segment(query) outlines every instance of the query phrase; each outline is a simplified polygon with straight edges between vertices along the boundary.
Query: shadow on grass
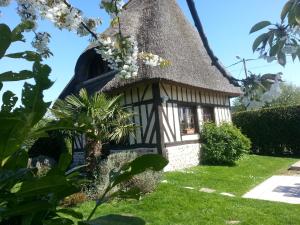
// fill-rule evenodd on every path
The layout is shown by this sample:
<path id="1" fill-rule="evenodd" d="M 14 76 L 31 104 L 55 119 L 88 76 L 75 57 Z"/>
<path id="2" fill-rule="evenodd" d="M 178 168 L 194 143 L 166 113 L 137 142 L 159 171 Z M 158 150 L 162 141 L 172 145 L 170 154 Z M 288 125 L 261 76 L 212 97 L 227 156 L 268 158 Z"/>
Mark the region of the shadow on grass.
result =
<path id="1" fill-rule="evenodd" d="M 126 216 L 114 214 L 110 214 L 105 216 L 99 217 L 90 221 L 81 223 L 78 223 L 78 225 L 145 225 L 146 223 L 143 219 L 136 217 Z"/>

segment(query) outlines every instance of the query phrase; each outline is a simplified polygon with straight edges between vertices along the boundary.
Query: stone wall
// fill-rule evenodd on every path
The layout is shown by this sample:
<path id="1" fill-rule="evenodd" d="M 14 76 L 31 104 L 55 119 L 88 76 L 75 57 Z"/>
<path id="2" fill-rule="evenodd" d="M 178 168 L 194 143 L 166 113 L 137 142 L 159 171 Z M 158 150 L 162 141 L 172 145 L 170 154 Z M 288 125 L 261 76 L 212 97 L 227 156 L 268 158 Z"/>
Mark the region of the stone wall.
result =
<path id="1" fill-rule="evenodd" d="M 170 147 L 167 147 L 164 151 L 164 156 L 169 160 L 169 164 L 165 167 L 164 171 L 171 171 L 183 169 L 199 165 L 200 163 L 200 144 L 187 144 L 183 145 Z"/>
<path id="2" fill-rule="evenodd" d="M 148 154 L 156 154 L 158 153 L 156 148 L 138 148 L 134 149 L 127 150 L 125 151 L 131 151 L 135 152 L 139 155 Z M 110 152 L 111 154 L 121 152 L 126 150 L 111 150 L 110 150 Z"/>

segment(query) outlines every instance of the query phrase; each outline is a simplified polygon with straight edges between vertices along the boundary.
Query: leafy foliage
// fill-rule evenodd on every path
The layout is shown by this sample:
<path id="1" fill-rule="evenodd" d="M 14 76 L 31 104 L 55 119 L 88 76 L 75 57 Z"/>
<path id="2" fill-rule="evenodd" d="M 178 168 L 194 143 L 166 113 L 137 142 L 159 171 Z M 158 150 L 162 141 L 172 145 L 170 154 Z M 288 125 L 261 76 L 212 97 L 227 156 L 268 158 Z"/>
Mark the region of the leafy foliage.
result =
<path id="1" fill-rule="evenodd" d="M 270 107 L 274 107 L 287 106 L 291 106 L 300 105 L 300 87 L 296 86 L 292 84 L 288 84 L 282 83 L 281 86 L 281 94 L 278 98 L 274 100 L 270 103 L 265 106 Z"/>
<path id="2" fill-rule="evenodd" d="M 251 146 L 251 142 L 247 137 L 243 135 L 239 129 L 234 126 L 230 124 L 225 123 L 218 126 L 212 123 L 205 124 L 201 133 L 203 142 L 202 153 L 204 163 L 209 164 L 234 164 L 237 159 L 241 158 L 245 154 L 249 152 Z"/>
<path id="3" fill-rule="evenodd" d="M 300 88 L 296 86 L 291 84 L 281 83 L 280 85 L 281 95 L 269 102 L 265 102 L 262 106 L 262 108 L 273 107 L 287 106 L 291 106 L 300 105 Z M 243 98 L 241 97 L 237 97 L 233 102 L 232 110 L 233 112 L 237 112 L 246 111 L 247 107 L 243 104 Z M 254 93 L 256 93 L 256 89 Z"/>
<path id="4" fill-rule="evenodd" d="M 94 178 L 89 185 L 84 188 L 84 191 L 89 198 L 94 199 L 102 195 L 105 191 L 110 182 L 110 176 L 114 173 L 122 168 L 126 164 L 131 162 L 137 158 L 138 156 L 136 152 L 127 151 L 112 154 L 108 156 L 106 160 L 101 160 L 94 172 Z M 162 175 L 161 172 L 147 171 L 135 176 L 131 179 L 113 188 L 106 196 L 113 195 L 119 191 L 124 191 L 132 189 L 135 190 L 139 190 L 143 194 L 149 193 L 155 189 L 159 182 Z"/>
<path id="5" fill-rule="evenodd" d="M 252 142 L 252 149 L 253 153 L 268 155 L 285 155 L 287 154 L 300 156 L 300 142 L 299 138 L 300 132 L 300 106 L 289 106 L 285 107 L 268 108 L 255 111 L 242 112 L 233 114 L 233 120 L 234 124 L 242 130 L 242 132 L 248 136 Z"/>
<path id="6" fill-rule="evenodd" d="M 293 61 L 298 58 L 300 61 L 300 43 L 299 39 L 300 35 L 299 29 L 300 23 L 300 0 L 288 0 L 284 6 L 281 13 L 281 22 L 277 24 L 273 24 L 268 21 L 263 21 L 258 23 L 254 25 L 250 31 L 252 33 L 259 31 L 265 28 L 268 28 L 268 31 L 258 36 L 255 40 L 252 47 L 253 51 L 258 51 L 265 58 L 269 61 L 277 59 L 279 64 L 283 66 L 286 64 L 288 55 L 292 56 Z"/>
<path id="7" fill-rule="evenodd" d="M 58 100 L 53 107 L 52 112 L 60 121 L 64 121 L 69 124 L 73 124 L 81 130 L 81 133 L 85 135 L 88 140 L 87 146 L 85 146 L 87 154 L 87 161 L 90 165 L 90 169 L 91 171 L 96 164 L 97 158 L 101 155 L 102 145 L 114 141 L 119 142 L 129 135 L 132 135 L 133 130 L 135 129 L 135 125 L 131 121 L 132 113 L 128 112 L 125 108 L 121 107 L 119 103 L 121 96 L 110 98 L 103 94 L 98 92 L 90 96 L 85 89 L 81 89 L 78 96 L 73 95 L 67 96 L 65 100 Z"/>
<path id="8" fill-rule="evenodd" d="M 4 24 L 0 24 L 0 59 L 5 56 L 16 58 L 20 58 L 33 62 L 33 70 L 27 72 L 33 76 L 23 76 L 19 73 L 17 80 L 25 80 L 31 77 L 34 79 L 34 84 L 25 82 L 22 93 L 20 106 L 16 106 L 17 98 L 13 92 L 7 90 L 3 95 L 3 99 L 0 114 L 0 216 L 0 224 L 7 225 L 5 224 L 16 225 L 22 224 L 31 225 L 74 224 L 73 219 L 83 220 L 82 214 L 70 209 L 63 209 L 59 207 L 60 202 L 66 197 L 79 191 L 82 182 L 75 168 L 71 171 L 66 171 L 72 159 L 70 152 L 66 152 L 60 155 L 57 165 L 46 172 L 40 177 L 36 168 L 27 168 L 28 158 L 28 141 L 36 140 L 39 137 L 46 135 L 45 131 L 62 129 L 73 130 L 80 130 L 80 128 L 64 121 L 53 121 L 50 123 L 41 123 L 42 119 L 51 103 L 43 101 L 43 92 L 51 87 L 52 83 L 49 77 L 51 71 L 50 67 L 41 63 L 41 57 L 30 57 L 39 55 L 36 53 L 30 55 L 21 53 L 5 55 L 6 51 L 13 41 L 24 41 L 22 33 L 26 27 L 26 24 L 20 25 L 12 31 Z M 151 169 L 157 171 L 162 169 L 168 163 L 165 159 L 158 155 L 154 156 L 141 156 L 130 163 L 123 166 L 111 179 L 111 183 L 107 188 L 107 193 L 115 186 L 146 170 Z M 14 81 L 16 74 L 12 72 L 4 73 L 5 77 L 0 80 L 0 87 L 2 87 L 2 82 Z M 98 201 L 88 220 L 92 217 L 97 207 L 104 202 L 105 195 Z M 132 192 L 128 192 L 128 196 L 132 196 Z"/>

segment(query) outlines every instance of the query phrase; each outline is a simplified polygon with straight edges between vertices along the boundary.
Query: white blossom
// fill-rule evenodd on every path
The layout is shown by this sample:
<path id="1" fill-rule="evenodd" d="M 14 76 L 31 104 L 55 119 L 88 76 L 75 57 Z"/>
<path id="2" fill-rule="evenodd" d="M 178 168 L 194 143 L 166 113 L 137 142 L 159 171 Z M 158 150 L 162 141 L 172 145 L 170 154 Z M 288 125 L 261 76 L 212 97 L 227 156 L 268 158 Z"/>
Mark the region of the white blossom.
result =
<path id="1" fill-rule="evenodd" d="M 60 29 L 65 29 L 76 32 L 80 36 L 84 36 L 94 32 L 92 37 L 95 37 L 96 27 L 102 22 L 98 19 L 90 19 L 83 16 L 80 10 L 70 5 L 68 1 L 58 0 L 16 0 L 17 4 L 17 11 L 20 16 L 22 21 L 30 21 L 36 24 L 37 19 L 46 19 L 51 21 Z M 111 69 L 119 71 L 119 76 L 126 78 L 136 77 L 138 74 L 138 58 L 147 65 L 152 66 L 166 65 L 167 61 L 156 55 L 151 53 L 139 53 L 137 42 L 133 37 L 121 37 L 121 38 L 116 45 L 115 40 L 108 37 L 99 37 L 94 40 L 99 47 L 96 49 L 97 53 L 101 54 L 103 60 L 107 61 Z M 43 32 L 37 32 L 35 38 L 32 42 L 33 47 L 44 57 L 48 57 L 51 52 L 47 45 L 50 41 L 50 34 Z M 119 15 L 125 3 L 123 0 L 100 0 L 100 6 L 104 8 L 111 17 L 115 17 Z M 12 0 L 0 0 L 0 6 L 7 6 Z M 33 28 L 36 30 L 37 26 Z"/>
<path id="2" fill-rule="evenodd" d="M 139 54 L 139 58 L 141 58 L 143 62 L 147 65 L 155 67 L 156 66 L 162 66 L 163 64 L 167 63 L 166 60 L 165 60 L 157 55 L 156 55 L 152 53 L 148 53 L 142 52 Z"/>
<path id="3" fill-rule="evenodd" d="M 33 41 L 32 40 L 32 45 L 41 56 L 47 58 L 51 53 L 49 47 L 48 49 L 48 45 L 50 41 L 50 35 L 48 33 L 44 32 L 40 32 L 38 33 L 37 33 Z"/>

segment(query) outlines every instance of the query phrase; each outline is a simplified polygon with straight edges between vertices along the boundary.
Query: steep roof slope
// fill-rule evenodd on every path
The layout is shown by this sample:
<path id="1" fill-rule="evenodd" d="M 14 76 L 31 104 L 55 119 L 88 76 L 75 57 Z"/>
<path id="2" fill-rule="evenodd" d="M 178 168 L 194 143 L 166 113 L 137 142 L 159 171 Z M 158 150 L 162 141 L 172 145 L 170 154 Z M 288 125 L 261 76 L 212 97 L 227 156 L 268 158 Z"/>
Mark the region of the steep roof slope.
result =
<path id="1" fill-rule="evenodd" d="M 224 70 L 222 71 L 213 65 L 214 60 L 208 52 L 211 51 L 208 46 L 203 44 L 205 37 L 203 32 L 200 36 L 196 29 L 188 21 L 175 0 L 130 0 L 120 17 L 121 21 L 121 27 L 123 35 L 134 35 L 138 43 L 139 51 L 151 52 L 160 56 L 170 61 L 171 65 L 166 68 L 152 67 L 140 63 L 138 77 L 126 80 L 115 77 L 103 86 L 99 88 L 104 91 L 108 91 L 128 85 L 139 81 L 157 79 L 179 83 L 201 88 L 224 92 L 233 95 L 239 95 L 241 92 L 239 87 L 235 86 L 230 80 L 230 75 Z M 109 28 L 103 34 L 111 36 L 117 32 L 116 28 Z M 90 46 L 90 49 L 96 46 Z"/>

